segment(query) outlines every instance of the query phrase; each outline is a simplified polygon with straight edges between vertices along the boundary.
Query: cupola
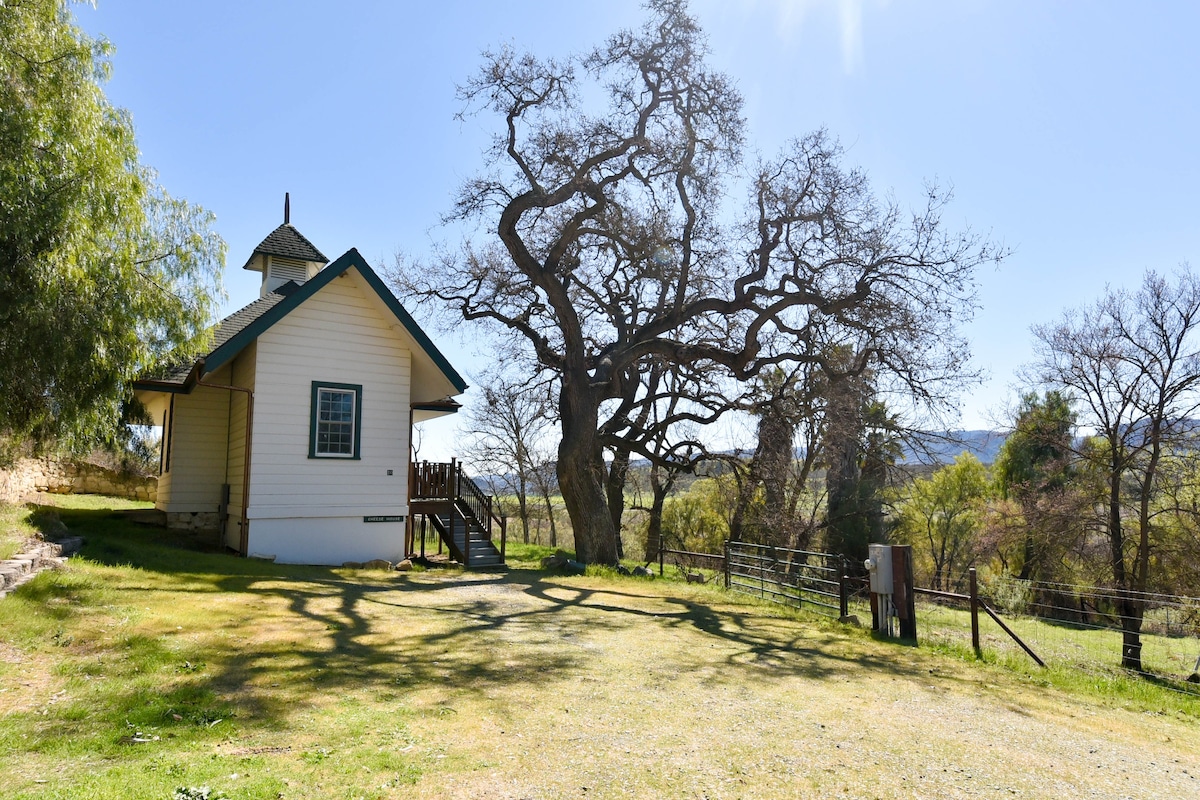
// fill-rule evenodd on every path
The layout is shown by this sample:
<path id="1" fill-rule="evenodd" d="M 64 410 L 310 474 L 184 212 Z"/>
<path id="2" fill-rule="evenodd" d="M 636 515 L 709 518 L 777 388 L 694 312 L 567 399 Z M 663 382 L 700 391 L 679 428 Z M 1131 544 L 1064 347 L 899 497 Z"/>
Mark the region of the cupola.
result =
<path id="1" fill-rule="evenodd" d="M 285 193 L 284 212 L 284 222 L 267 236 L 255 249 L 243 269 L 261 272 L 263 276 L 259 297 L 264 297 L 289 281 L 302 285 L 328 263 L 328 259 L 290 223 L 290 196 Z"/>

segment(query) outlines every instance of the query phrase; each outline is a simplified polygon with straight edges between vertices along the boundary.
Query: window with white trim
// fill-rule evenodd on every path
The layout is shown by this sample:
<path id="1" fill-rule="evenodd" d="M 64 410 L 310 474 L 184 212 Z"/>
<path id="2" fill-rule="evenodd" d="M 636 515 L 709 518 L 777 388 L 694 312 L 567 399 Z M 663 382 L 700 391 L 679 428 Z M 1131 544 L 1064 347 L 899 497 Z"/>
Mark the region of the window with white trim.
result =
<path id="1" fill-rule="evenodd" d="M 360 458 L 361 424 L 361 385 L 339 384 L 313 381 L 312 388 L 309 458 L 331 458 L 356 459 Z"/>

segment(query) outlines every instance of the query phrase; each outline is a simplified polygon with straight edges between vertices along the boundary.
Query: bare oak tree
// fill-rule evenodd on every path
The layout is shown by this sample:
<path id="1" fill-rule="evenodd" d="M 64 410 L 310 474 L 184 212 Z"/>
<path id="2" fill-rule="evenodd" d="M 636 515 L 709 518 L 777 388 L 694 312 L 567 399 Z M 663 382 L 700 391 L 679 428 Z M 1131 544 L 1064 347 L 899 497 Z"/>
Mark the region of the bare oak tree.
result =
<path id="1" fill-rule="evenodd" d="M 492 333 L 521 339 L 558 385 L 558 412 L 563 432 L 557 461 L 559 482 L 581 561 L 611 563 L 617 559 L 617 534 L 607 502 L 604 450 L 610 443 L 612 406 L 624 406 L 616 424 L 638 419 L 636 404 L 654 402 L 643 387 L 630 392 L 650 361 L 680 369 L 717 370 L 732 382 L 742 382 L 776 366 L 806 363 L 825 369 L 873 373 L 930 407 L 944 402 L 967 357 L 955 325 L 974 307 L 974 267 L 995 255 L 977 236 L 946 233 L 939 217 L 947 196 L 931 188 L 926 206 L 910 214 L 874 196 L 861 172 L 842 168 L 840 148 L 821 131 L 794 142 L 779 157 L 743 168 L 742 101 L 729 79 L 706 68 L 704 38 L 682 0 L 650 0 L 648 20 L 639 31 L 621 31 L 587 55 L 559 61 L 503 50 L 485 55 L 480 73 L 459 90 L 469 112 L 494 112 L 500 129 L 482 173 L 462 185 L 451 221 L 480 223 L 491 230 L 422 269 L 408 264 L 396 272 L 406 292 L 442 300 L 465 319 L 490 323 Z M 679 418 L 704 423 L 720 413 L 719 407 L 679 405 Z M 829 346 L 847 347 L 859 356 L 849 365 L 826 363 Z M 733 191 L 727 181 L 740 175 L 747 189 Z M 607 107 L 592 112 L 592 101 L 607 94 Z M 729 200 L 749 194 L 741 212 Z"/>
<path id="2" fill-rule="evenodd" d="M 1037 344 L 1036 376 L 1048 385 L 1064 388 L 1080 401 L 1080 423 L 1095 429 L 1095 437 L 1078 455 L 1104 474 L 1106 481 L 1106 522 L 1112 581 L 1120 596 L 1118 606 L 1123 632 L 1122 666 L 1142 671 L 1140 634 L 1145 610 L 1145 592 L 1154 590 L 1150 569 L 1155 539 L 1154 513 L 1164 459 L 1176 448 L 1194 447 L 1196 416 L 1200 411 L 1200 281 L 1189 269 L 1182 269 L 1173 280 L 1150 271 L 1136 294 L 1111 289 L 1093 305 L 1068 313 L 1057 324 L 1034 327 Z"/>
<path id="3" fill-rule="evenodd" d="M 544 386 L 530 385 L 524 380 L 494 370 L 487 373 L 478 381 L 483 394 L 468 409 L 466 417 L 467 430 L 471 440 L 470 452 L 477 469 L 493 475 L 493 483 L 514 499 L 522 530 L 522 541 L 528 545 L 530 538 L 530 495 L 538 489 L 537 471 L 543 460 L 540 455 L 541 443 L 548 437 L 553 421 L 552 405 Z"/>

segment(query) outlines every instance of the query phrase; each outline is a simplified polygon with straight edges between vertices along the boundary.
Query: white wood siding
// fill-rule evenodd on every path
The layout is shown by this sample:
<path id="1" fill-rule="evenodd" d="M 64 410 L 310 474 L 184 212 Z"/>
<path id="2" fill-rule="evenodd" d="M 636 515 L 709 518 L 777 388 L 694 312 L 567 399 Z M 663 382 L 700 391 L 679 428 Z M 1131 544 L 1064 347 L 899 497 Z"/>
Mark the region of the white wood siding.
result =
<path id="1" fill-rule="evenodd" d="M 160 491 L 156 507 L 171 513 L 202 512 L 217 512 L 220 504 L 221 486 L 225 481 L 226 456 L 228 445 L 229 391 L 198 386 L 189 394 L 174 395 L 174 421 L 168 420 L 170 435 L 170 468 L 160 479 Z M 213 377 L 211 382 L 221 382 L 221 377 Z"/>
<path id="2" fill-rule="evenodd" d="M 269 329 L 258 339 L 250 498 L 250 553 L 275 555 L 282 561 L 310 561 L 310 554 L 324 553 L 321 563 L 339 563 L 357 558 L 329 553 L 363 553 L 355 541 L 364 538 L 377 542 L 381 534 L 400 536 L 399 543 L 378 556 L 387 558 L 403 548 L 402 526 L 361 522 L 363 516 L 407 514 L 407 479 L 411 354 L 393 328 L 396 321 L 383 313 L 360 277 L 353 271 L 331 282 Z M 308 458 L 312 381 L 361 385 L 360 459 Z M 314 523 L 310 520 L 341 518 L 338 524 Z M 295 536 L 294 547 L 285 547 L 287 535 Z M 265 538 L 260 542 L 255 532 L 261 530 Z"/>
<path id="3" fill-rule="evenodd" d="M 226 546 L 236 549 L 240 546 L 240 532 L 243 497 L 243 478 L 245 462 L 245 440 L 248 397 L 245 392 L 230 391 L 229 405 L 228 444 L 226 455 L 226 482 L 230 487 L 230 497 L 224 531 Z M 257 342 L 252 342 L 232 361 L 229 371 L 229 385 L 255 390 Z"/>

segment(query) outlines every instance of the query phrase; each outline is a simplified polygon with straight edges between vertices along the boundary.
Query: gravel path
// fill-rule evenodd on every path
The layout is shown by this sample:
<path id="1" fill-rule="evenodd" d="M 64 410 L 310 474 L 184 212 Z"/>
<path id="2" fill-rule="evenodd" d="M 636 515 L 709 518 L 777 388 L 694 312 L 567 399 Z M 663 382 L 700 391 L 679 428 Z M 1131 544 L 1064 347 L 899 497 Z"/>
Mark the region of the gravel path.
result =
<path id="1" fill-rule="evenodd" d="M 1200 798 L 1200 723 L 1164 714 L 1139 713 L 1069 698 L 991 670 L 817 626 L 766 616 L 769 612 L 713 602 L 712 593 L 631 581 L 628 590 L 577 578 L 551 583 L 469 577 L 444 581 L 436 592 L 406 592 L 401 604 L 421 608 L 427 629 L 413 628 L 415 638 L 446 629 L 447 619 L 472 642 L 468 651 L 457 650 L 456 635 L 444 636 L 446 675 L 474 675 L 468 686 L 449 681 L 418 696 L 421 734 L 453 769 L 427 772 L 416 787 L 420 797 L 540 798 L 585 797 L 805 798 L 810 797 L 919 798 Z"/>

